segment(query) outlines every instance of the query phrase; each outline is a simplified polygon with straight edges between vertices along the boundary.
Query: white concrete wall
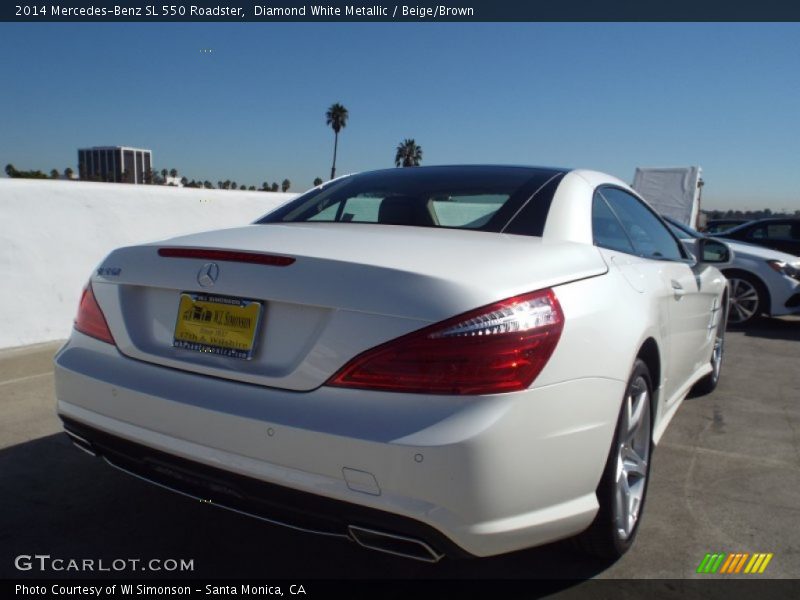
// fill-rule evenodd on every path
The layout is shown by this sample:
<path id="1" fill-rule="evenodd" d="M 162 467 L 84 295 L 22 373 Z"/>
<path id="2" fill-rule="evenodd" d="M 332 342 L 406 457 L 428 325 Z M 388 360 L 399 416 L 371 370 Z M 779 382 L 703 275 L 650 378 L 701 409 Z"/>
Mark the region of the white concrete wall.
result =
<path id="1" fill-rule="evenodd" d="M 70 332 L 82 289 L 96 265 L 114 248 L 204 230 L 245 225 L 296 195 L 291 193 L 209 190 L 155 186 L 46 180 L 0 179 L 0 349 L 66 338 Z"/>

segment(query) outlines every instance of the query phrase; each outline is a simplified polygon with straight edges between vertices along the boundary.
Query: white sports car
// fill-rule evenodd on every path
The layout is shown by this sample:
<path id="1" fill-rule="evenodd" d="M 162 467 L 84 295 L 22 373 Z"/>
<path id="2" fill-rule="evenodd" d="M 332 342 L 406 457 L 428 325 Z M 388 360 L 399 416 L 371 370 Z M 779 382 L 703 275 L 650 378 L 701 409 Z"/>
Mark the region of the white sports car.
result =
<path id="1" fill-rule="evenodd" d="M 225 508 L 310 531 L 341 536 L 373 549 L 432 562 L 446 555 L 490 556 L 577 535 L 584 549 L 605 556 L 618 557 L 630 547 L 641 519 L 652 450 L 689 390 L 712 391 L 719 379 L 727 308 L 727 281 L 711 263 L 728 261 L 728 248 L 715 240 L 698 239 L 694 258 L 650 207 L 622 181 L 594 171 L 490 166 L 388 169 L 345 177 L 311 190 L 251 225 L 115 250 L 101 263 L 85 288 L 71 338 L 55 357 L 58 412 L 75 445 L 136 477 Z"/>

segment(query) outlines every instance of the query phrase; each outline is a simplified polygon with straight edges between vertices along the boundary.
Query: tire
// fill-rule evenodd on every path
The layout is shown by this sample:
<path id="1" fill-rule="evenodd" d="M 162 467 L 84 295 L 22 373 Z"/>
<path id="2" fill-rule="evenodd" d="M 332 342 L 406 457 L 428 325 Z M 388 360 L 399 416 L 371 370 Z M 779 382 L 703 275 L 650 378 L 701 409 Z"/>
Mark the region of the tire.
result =
<path id="1" fill-rule="evenodd" d="M 694 395 L 704 395 L 709 394 L 715 390 L 719 382 L 723 358 L 724 358 L 724 343 L 725 333 L 729 311 L 729 304 L 726 297 L 723 301 L 723 312 L 722 317 L 716 328 L 714 344 L 710 361 L 712 371 L 697 382 L 692 391 Z"/>
<path id="2" fill-rule="evenodd" d="M 732 327 L 745 327 L 750 325 L 763 313 L 768 311 L 768 296 L 764 284 L 755 276 L 743 271 L 733 270 L 724 272 L 729 282 L 730 298 L 730 303 L 728 319 L 728 325 Z"/>
<path id="3" fill-rule="evenodd" d="M 652 447 L 652 385 L 648 367 L 637 358 L 627 385 L 605 469 L 596 492 L 600 508 L 591 526 L 576 538 L 579 547 L 587 553 L 606 559 L 619 559 L 632 545 L 640 524 L 648 485 Z"/>

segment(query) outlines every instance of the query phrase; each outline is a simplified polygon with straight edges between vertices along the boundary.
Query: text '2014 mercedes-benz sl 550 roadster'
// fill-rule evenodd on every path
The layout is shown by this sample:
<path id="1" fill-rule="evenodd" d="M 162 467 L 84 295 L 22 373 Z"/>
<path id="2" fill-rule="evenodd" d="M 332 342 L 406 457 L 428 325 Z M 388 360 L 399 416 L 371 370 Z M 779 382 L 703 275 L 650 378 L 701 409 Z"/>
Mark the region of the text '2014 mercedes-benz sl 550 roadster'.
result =
<path id="1" fill-rule="evenodd" d="M 491 556 L 574 536 L 591 553 L 617 558 L 630 547 L 642 517 L 652 450 L 690 389 L 709 393 L 719 381 L 727 307 L 727 282 L 715 266 L 731 259 L 725 244 L 701 239 L 686 249 L 654 211 L 625 183 L 595 171 L 503 166 L 449 166 L 383 170 L 347 176 L 312 189 L 250 225 L 118 249 L 104 259 L 85 288 L 71 337 L 55 357 L 58 412 L 74 444 L 132 475 L 213 504 L 300 529 L 344 537 L 370 548 L 432 562 L 446 555 Z"/>

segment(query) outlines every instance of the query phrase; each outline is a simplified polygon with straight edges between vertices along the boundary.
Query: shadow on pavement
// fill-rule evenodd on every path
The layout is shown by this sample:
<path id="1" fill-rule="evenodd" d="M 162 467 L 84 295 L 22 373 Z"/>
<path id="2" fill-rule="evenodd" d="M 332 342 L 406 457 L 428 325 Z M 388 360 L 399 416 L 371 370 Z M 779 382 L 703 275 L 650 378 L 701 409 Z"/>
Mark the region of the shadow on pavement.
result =
<path id="1" fill-rule="evenodd" d="M 494 558 L 475 560 L 445 560 L 435 566 L 368 551 L 346 541 L 300 533 L 221 510 L 160 489 L 120 473 L 74 448 L 64 434 L 57 434 L 0 450 L 0 543 L 0 578 L 160 577 L 233 578 L 419 578 L 564 579 L 573 581 L 555 583 L 557 589 L 568 588 L 605 570 L 609 564 L 587 558 L 573 551 L 568 541 Z M 117 558 L 194 560 L 194 571 L 182 573 L 125 571 L 114 573 L 101 573 L 18 571 L 14 566 L 14 556 L 39 553 L 66 559 L 102 558 L 106 564 Z"/>
<path id="2" fill-rule="evenodd" d="M 760 318 L 747 328 L 735 329 L 730 330 L 744 333 L 744 336 L 778 340 L 800 341 L 800 319 L 796 318 Z"/>

